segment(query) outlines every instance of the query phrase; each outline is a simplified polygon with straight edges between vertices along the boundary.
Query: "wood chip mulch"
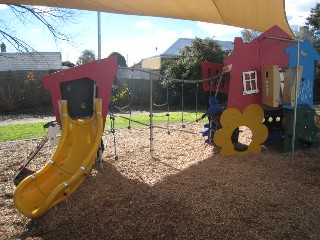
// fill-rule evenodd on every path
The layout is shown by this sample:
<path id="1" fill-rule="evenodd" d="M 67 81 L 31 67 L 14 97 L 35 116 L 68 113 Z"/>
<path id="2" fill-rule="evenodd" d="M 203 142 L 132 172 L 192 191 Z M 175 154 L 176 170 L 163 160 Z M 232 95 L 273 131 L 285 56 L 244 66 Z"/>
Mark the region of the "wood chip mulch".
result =
<path id="1" fill-rule="evenodd" d="M 103 168 L 96 162 L 90 174 L 76 192 L 55 208 L 50 210 L 43 216 L 31 220 L 20 214 L 13 205 L 13 197 L 14 185 L 12 180 L 15 170 L 40 140 L 31 140 L 0 143 L 1 170 L 0 175 L 0 239 L 193 239 L 320 239 L 320 148 L 303 150 L 295 152 L 293 165 L 291 165 L 291 153 L 282 153 L 279 149 L 266 146 L 260 154 L 250 154 L 246 156 L 223 157 L 219 155 L 219 148 L 205 143 L 199 131 L 203 129 L 202 124 L 195 124 L 172 132 L 169 136 L 164 129 L 154 128 L 153 158 L 150 154 L 149 129 L 122 129 L 115 132 L 116 150 L 114 146 L 112 133 L 106 133 L 103 138 L 106 148 L 103 154 Z M 47 144 L 28 167 L 29 172 L 39 170 L 54 152 L 54 147 Z M 115 149 L 119 159 L 115 161 Z"/>

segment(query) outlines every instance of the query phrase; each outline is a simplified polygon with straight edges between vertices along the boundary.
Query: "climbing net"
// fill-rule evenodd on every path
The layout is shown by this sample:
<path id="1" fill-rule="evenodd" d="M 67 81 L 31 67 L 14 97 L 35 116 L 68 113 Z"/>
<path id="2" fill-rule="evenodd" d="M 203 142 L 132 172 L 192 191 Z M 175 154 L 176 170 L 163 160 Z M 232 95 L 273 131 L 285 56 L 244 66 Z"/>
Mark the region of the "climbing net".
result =
<path id="1" fill-rule="evenodd" d="M 185 128 L 189 125 L 197 122 L 202 118 L 198 118 L 198 98 L 199 84 L 207 81 L 211 84 L 213 80 L 217 79 L 221 80 L 226 73 L 227 72 L 223 72 L 215 76 L 207 79 L 191 80 L 177 79 L 169 77 L 164 76 L 158 73 L 145 69 L 137 68 L 119 67 L 118 79 L 127 79 L 129 88 L 129 102 L 126 106 L 122 107 L 117 106 L 111 102 L 109 110 L 109 114 L 111 123 L 111 129 L 109 133 L 113 134 L 113 139 L 115 150 L 115 158 L 118 159 L 116 147 L 114 122 L 117 116 L 118 117 L 128 120 L 128 129 L 132 129 L 132 123 L 136 123 L 146 127 L 143 130 L 147 128 L 150 129 L 150 153 L 152 158 L 154 149 L 153 145 L 154 139 L 154 128 L 162 128 L 166 130 L 166 134 L 170 134 L 174 131 L 180 131 Z M 133 90 L 133 81 L 137 79 L 134 75 L 135 73 L 139 73 L 139 79 L 144 80 L 149 82 L 149 124 L 134 120 L 132 117 Z M 170 101 L 169 84 L 172 83 L 181 83 L 181 125 L 175 128 L 170 128 Z M 196 87 L 196 92 L 195 103 L 196 109 L 196 120 L 187 123 L 184 117 L 185 107 L 185 84 L 194 84 Z M 154 83 L 156 81 L 162 81 L 165 86 L 166 92 L 166 99 L 164 103 L 156 103 L 153 95 Z M 154 118 L 158 118 L 161 117 L 166 117 L 166 126 L 156 126 L 154 123 Z M 154 113 L 155 107 L 166 107 L 166 113 L 163 115 L 159 115 Z M 115 109 L 121 112 L 123 110 L 129 111 L 129 117 L 121 115 L 116 116 L 113 110 Z M 216 97 L 217 91 L 215 95 Z"/>

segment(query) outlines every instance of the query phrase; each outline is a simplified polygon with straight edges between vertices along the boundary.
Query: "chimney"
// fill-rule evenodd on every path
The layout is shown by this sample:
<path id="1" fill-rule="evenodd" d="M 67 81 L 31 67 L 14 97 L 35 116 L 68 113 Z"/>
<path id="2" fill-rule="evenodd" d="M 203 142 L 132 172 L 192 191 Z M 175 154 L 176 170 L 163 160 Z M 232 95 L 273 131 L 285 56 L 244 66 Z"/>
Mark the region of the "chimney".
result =
<path id="1" fill-rule="evenodd" d="M 2 41 L 1 47 L 1 51 L 2 53 L 6 53 L 6 46 Z"/>

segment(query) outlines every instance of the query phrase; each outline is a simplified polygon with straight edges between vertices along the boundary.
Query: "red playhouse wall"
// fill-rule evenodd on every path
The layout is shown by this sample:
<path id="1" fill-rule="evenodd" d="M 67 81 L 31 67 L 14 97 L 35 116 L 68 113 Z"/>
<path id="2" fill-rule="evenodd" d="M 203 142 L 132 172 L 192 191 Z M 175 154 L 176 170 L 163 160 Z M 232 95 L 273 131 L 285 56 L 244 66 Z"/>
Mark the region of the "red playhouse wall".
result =
<path id="1" fill-rule="evenodd" d="M 285 53 L 284 49 L 294 44 L 295 43 L 265 38 L 267 37 L 282 38 L 292 38 L 280 28 L 275 25 L 255 39 L 248 43 L 243 42 L 242 38 L 235 38 L 234 45 L 234 52 L 223 61 L 225 66 L 232 64 L 232 69 L 230 75 L 230 84 L 228 96 L 228 108 L 235 108 L 241 111 L 250 104 L 258 104 L 262 105 L 261 72 L 261 68 L 264 66 L 269 66 L 276 65 L 282 68 L 288 68 L 289 56 Z M 243 94 L 243 89 L 242 72 L 257 71 L 257 86 L 260 92 L 244 95 Z"/>
<path id="2" fill-rule="evenodd" d="M 84 65 L 79 66 L 61 71 L 42 77 L 42 82 L 45 89 L 50 91 L 51 96 L 54 109 L 56 117 L 56 121 L 61 124 L 58 101 L 62 99 L 60 88 L 60 83 L 83 78 L 89 78 L 94 81 L 98 84 L 98 97 L 102 99 L 102 113 L 103 121 L 104 125 L 108 109 L 111 94 L 112 86 L 113 82 L 118 70 L 118 63 L 117 56 L 113 56 L 107 58 L 91 62 Z"/>
<path id="3" fill-rule="evenodd" d="M 208 79 L 222 73 L 224 64 L 219 64 L 208 62 L 203 62 L 202 65 L 202 79 Z M 218 84 L 219 78 L 219 77 L 211 81 L 207 81 L 203 82 L 203 89 L 206 91 L 210 91 L 210 86 L 212 92 L 215 92 Z M 228 74 L 224 76 L 226 76 L 223 84 L 220 84 L 219 88 L 219 92 L 224 93 L 228 93 L 229 87 L 229 80 L 230 82 L 229 74 Z"/>

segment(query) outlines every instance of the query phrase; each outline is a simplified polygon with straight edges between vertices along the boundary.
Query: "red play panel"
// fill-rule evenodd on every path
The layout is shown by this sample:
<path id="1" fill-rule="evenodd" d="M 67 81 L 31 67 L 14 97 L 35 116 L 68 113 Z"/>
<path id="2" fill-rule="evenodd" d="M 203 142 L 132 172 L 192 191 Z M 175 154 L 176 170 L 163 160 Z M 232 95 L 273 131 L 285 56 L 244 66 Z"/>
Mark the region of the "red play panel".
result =
<path id="1" fill-rule="evenodd" d="M 261 66 L 269 66 L 276 65 L 282 68 L 288 68 L 289 57 L 285 53 L 284 49 L 292 45 L 294 43 L 284 41 L 269 39 L 265 37 L 286 38 L 290 38 L 290 36 L 277 26 L 274 26 L 255 39 L 248 43 L 244 43 L 241 38 L 235 38 L 234 45 L 234 50 L 232 54 L 224 60 L 225 66 L 232 64 L 232 69 L 230 75 L 230 84 L 228 98 L 228 108 L 235 108 L 241 111 L 250 104 L 262 104 L 261 73 Z M 256 77 L 256 82 L 252 80 L 254 74 Z M 245 88 L 252 90 L 246 92 Z"/>
<path id="2" fill-rule="evenodd" d="M 202 79 L 208 79 L 213 77 L 222 73 L 223 69 L 223 64 L 219 64 L 208 62 L 203 62 L 202 65 Z M 230 76 L 229 74 L 225 74 L 221 81 L 219 88 L 219 92 L 224 93 L 228 93 L 229 89 Z M 206 91 L 210 91 L 215 92 L 217 88 L 219 79 L 219 77 L 211 81 L 207 81 L 203 82 L 203 89 Z"/>
<path id="3" fill-rule="evenodd" d="M 111 57 L 91 62 L 87 64 L 64 70 L 42 77 L 42 82 L 45 89 L 50 91 L 51 96 L 57 122 L 61 123 L 59 110 L 58 101 L 62 99 L 60 87 L 60 84 L 66 82 L 79 79 L 88 78 L 92 80 L 97 83 L 98 87 L 98 95 L 97 97 L 102 99 L 102 108 L 103 106 L 102 115 L 105 124 L 105 119 L 107 114 L 112 88 L 113 82 L 118 70 L 118 61 L 116 55 Z"/>

